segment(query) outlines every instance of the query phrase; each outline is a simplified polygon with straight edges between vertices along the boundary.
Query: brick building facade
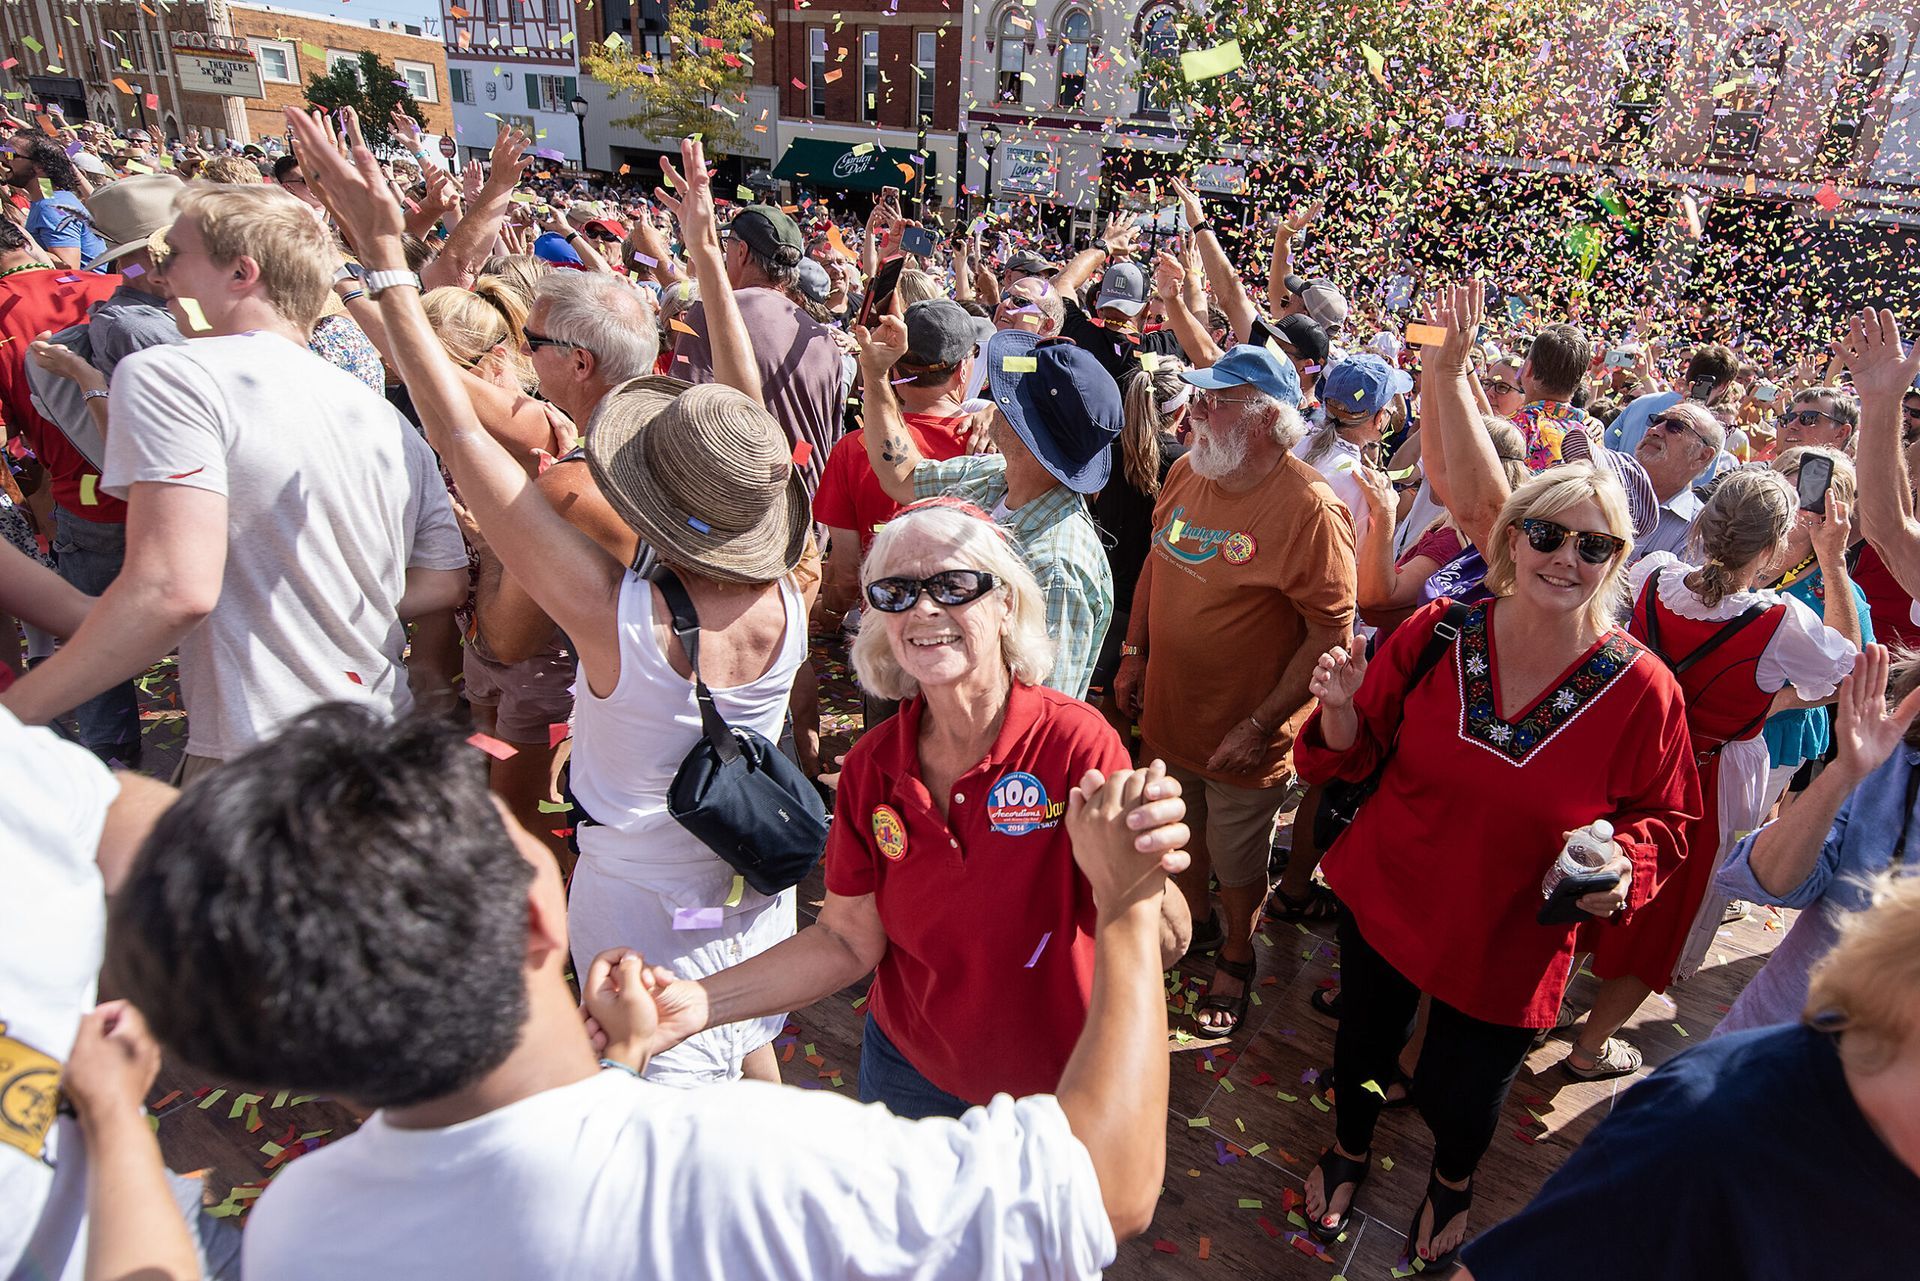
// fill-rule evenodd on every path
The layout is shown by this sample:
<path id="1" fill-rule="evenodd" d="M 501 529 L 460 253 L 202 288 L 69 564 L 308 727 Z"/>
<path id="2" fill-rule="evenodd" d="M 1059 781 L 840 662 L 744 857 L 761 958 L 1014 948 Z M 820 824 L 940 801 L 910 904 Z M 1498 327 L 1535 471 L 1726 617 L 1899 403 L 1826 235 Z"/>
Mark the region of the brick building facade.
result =
<path id="1" fill-rule="evenodd" d="M 361 51 L 371 51 L 398 72 L 419 105 L 425 130 L 438 135 L 452 130 L 453 118 L 445 52 L 439 40 L 394 24 L 367 25 L 263 6 L 235 4 L 228 6 L 233 36 L 246 41 L 260 59 L 263 97 L 242 99 L 252 137 L 284 134 L 283 107 L 304 105 L 306 83 L 339 61 L 355 61 Z"/>

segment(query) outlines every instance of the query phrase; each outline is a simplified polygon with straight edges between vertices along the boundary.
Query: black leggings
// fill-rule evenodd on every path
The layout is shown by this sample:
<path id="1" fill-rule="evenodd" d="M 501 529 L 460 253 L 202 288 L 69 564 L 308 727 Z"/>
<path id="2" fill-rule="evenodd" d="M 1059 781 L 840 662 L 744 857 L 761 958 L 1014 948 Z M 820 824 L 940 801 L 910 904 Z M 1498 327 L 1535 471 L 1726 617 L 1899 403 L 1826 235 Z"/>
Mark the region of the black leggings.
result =
<path id="1" fill-rule="evenodd" d="M 1444 1179 L 1458 1183 L 1471 1176 L 1492 1140 L 1507 1093 L 1532 1044 L 1534 1029 L 1482 1022 L 1434 998 L 1431 1002 L 1427 1031 L 1414 1076 L 1413 1099 L 1434 1137 L 1434 1168 Z M 1341 1148 L 1356 1155 L 1368 1151 L 1385 1099 L 1363 1086 L 1369 1081 L 1384 1085 L 1395 1077 L 1396 1060 L 1413 1032 L 1421 992 L 1367 943 L 1349 913 L 1339 923 L 1342 1008 L 1335 1044 L 1336 1132 Z"/>

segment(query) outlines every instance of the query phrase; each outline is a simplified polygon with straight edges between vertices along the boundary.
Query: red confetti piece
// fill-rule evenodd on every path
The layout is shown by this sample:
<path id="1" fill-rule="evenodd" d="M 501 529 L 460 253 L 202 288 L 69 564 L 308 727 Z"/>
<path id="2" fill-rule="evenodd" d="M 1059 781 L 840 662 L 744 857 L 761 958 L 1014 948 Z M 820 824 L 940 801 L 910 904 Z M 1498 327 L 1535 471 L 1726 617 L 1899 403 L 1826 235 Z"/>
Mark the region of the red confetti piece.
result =
<path id="1" fill-rule="evenodd" d="M 1154 1249 L 1158 1252 L 1177 1255 L 1180 1249 L 1174 1242 L 1162 1239 L 1154 1241 Z"/>
<path id="2" fill-rule="evenodd" d="M 549 724 L 549 748 L 555 748 L 570 735 L 571 725 L 566 722 Z"/>
<path id="3" fill-rule="evenodd" d="M 182 1091 L 174 1090 L 155 1103 L 151 1105 L 150 1110 L 156 1112 L 163 1110 L 169 1105 L 180 1098 Z"/>
<path id="4" fill-rule="evenodd" d="M 498 760 L 506 760 L 518 754 L 518 748 L 486 734 L 476 732 L 467 738 L 468 743 Z"/>
<path id="5" fill-rule="evenodd" d="M 812 455 L 814 448 L 811 442 L 801 441 L 795 445 L 792 457 L 794 467 L 805 467 Z"/>
<path id="6" fill-rule="evenodd" d="M 1280 1230 L 1264 1216 L 1260 1216 L 1257 1220 L 1260 1227 L 1272 1238 L 1279 1238 L 1282 1234 Z"/>
<path id="7" fill-rule="evenodd" d="M 364 681 L 357 673 L 349 671 L 345 673 L 347 678 L 356 685 L 364 685 Z"/>

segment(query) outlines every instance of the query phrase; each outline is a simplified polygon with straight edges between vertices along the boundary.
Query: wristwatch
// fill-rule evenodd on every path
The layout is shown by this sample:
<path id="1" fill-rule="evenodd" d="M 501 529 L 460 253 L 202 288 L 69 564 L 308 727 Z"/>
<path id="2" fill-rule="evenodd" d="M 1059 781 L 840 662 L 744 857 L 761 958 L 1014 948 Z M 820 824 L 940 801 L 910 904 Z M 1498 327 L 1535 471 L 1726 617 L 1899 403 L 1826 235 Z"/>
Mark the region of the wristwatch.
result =
<path id="1" fill-rule="evenodd" d="M 1190 234 L 1197 235 L 1202 232 L 1212 230 L 1211 219 L 1204 218 L 1199 221 L 1191 225 L 1189 229 Z"/>
<path id="2" fill-rule="evenodd" d="M 371 271 L 364 276 L 363 281 L 369 297 L 376 300 L 389 288 L 404 286 L 422 292 L 422 286 L 420 278 L 415 272 L 403 270 Z"/>
<path id="3" fill-rule="evenodd" d="M 355 262 L 345 262 L 334 274 L 332 284 L 338 285 L 349 279 L 359 280 L 364 278 L 365 274 L 364 268 Z"/>

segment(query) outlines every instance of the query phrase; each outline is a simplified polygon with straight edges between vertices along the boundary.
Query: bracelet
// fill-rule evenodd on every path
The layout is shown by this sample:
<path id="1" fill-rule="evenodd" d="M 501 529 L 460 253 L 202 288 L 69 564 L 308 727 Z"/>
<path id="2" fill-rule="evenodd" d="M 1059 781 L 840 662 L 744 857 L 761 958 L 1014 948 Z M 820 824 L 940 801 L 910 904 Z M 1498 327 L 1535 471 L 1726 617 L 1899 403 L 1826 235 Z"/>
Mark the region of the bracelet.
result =
<path id="1" fill-rule="evenodd" d="M 83 400 L 102 399 L 108 398 L 110 394 L 107 389 L 92 389 L 84 391 L 83 396 Z"/>
<path id="2" fill-rule="evenodd" d="M 1119 649 L 1120 657 L 1143 657 L 1145 652 L 1143 647 L 1123 642 Z"/>
<path id="3" fill-rule="evenodd" d="M 344 304 L 360 300 L 366 297 L 366 292 L 362 289 L 354 289 L 340 295 L 340 301 Z"/>
<path id="4" fill-rule="evenodd" d="M 637 1079 L 641 1076 L 638 1070 L 631 1066 L 612 1059 L 600 1058 L 597 1065 L 602 1069 L 611 1069 L 623 1072 Z"/>
<path id="5" fill-rule="evenodd" d="M 1190 234 L 1197 235 L 1202 232 L 1212 230 L 1211 219 L 1204 218 L 1199 221 L 1191 225 L 1189 229 Z"/>
<path id="6" fill-rule="evenodd" d="M 1273 731 L 1259 721 L 1255 715 L 1249 714 L 1247 721 L 1263 734 L 1271 735 Z"/>

